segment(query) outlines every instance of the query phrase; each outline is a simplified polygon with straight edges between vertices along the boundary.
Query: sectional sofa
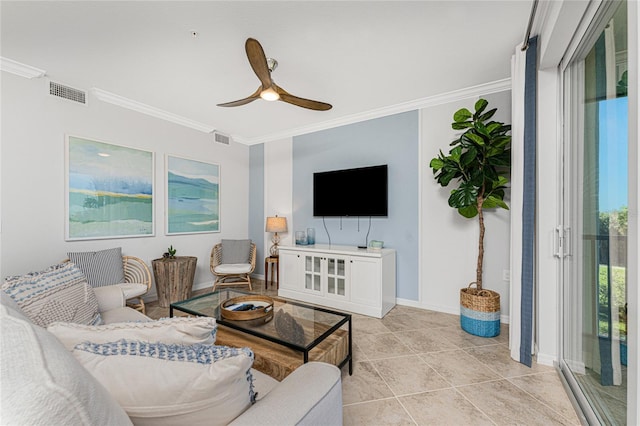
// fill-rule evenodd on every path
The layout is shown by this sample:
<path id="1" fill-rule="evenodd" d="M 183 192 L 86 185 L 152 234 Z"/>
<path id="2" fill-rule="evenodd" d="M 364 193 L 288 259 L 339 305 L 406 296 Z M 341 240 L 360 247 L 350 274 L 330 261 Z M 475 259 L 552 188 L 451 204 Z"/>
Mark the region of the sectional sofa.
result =
<path id="1" fill-rule="evenodd" d="M 294 425 L 342 425 L 342 395 L 340 370 L 330 364 L 312 363 L 304 364 L 280 383 L 252 368 L 253 354 L 249 348 L 228 348 L 214 345 L 216 326 L 212 318 L 174 318 L 155 321 L 126 306 L 123 292 L 115 286 L 92 289 L 80 280 L 79 284 L 90 294 L 82 299 L 90 305 L 94 294 L 99 314 L 86 323 L 55 321 L 43 327 L 42 316 L 50 309 L 57 315 L 79 316 L 85 308 L 70 310 L 68 293 L 63 304 L 54 300 L 32 302 L 14 288 L 0 291 L 1 362 L 0 425 L 58 424 L 71 425 L 171 425 L 175 424 Z M 33 307 L 39 303 L 40 314 L 33 316 Z"/>

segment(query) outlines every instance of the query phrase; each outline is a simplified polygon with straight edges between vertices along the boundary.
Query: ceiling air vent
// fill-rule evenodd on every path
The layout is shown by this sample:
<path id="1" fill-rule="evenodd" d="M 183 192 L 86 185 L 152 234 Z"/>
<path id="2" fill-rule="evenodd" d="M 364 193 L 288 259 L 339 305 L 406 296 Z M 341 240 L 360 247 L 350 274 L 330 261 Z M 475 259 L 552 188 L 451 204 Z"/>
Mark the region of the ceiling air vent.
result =
<path id="1" fill-rule="evenodd" d="M 216 142 L 229 145 L 231 140 L 231 136 L 217 131 L 213 132 L 215 142 Z"/>
<path id="2" fill-rule="evenodd" d="M 49 95 L 65 99 L 85 105 L 87 104 L 87 92 L 64 85 L 53 81 L 49 81 Z"/>

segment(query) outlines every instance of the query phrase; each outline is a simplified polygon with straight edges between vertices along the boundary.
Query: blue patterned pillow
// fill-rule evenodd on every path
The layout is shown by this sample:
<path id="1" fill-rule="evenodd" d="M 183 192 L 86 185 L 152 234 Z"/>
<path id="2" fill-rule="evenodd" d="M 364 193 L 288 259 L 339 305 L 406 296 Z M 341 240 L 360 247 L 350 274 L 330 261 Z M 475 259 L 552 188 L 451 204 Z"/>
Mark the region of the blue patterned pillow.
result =
<path id="1" fill-rule="evenodd" d="M 78 267 L 85 275 L 89 284 L 93 287 L 105 286 L 124 283 L 125 279 L 121 247 L 92 252 L 69 252 L 68 255 L 71 262 L 75 263 Z"/>
<path id="2" fill-rule="evenodd" d="M 98 325 L 102 323 L 98 308 L 98 303 L 94 291 L 87 283 L 85 276 L 73 263 L 66 262 L 62 264 L 52 266 L 42 271 L 29 273 L 24 275 L 7 277 L 2 285 L 2 290 L 16 302 L 24 314 L 37 325 L 45 327 L 56 321 L 76 323 L 90 325 Z"/>
<path id="3" fill-rule="evenodd" d="M 159 425 L 192 424 L 225 425 L 247 409 L 255 400 L 251 368 L 254 358 L 253 352 L 248 348 L 235 348 L 203 344 L 185 345 L 156 343 L 134 340 L 121 339 L 113 342 L 103 343 L 84 342 L 76 346 L 72 353 L 79 361 L 115 398 L 136 425 Z"/>

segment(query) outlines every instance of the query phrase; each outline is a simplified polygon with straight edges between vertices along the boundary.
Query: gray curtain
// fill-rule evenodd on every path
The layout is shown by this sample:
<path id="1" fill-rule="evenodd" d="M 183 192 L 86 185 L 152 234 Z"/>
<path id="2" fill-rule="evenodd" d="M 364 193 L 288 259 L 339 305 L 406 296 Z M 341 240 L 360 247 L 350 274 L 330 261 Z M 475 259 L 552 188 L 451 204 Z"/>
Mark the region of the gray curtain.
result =
<path id="1" fill-rule="evenodd" d="M 534 289 L 535 243 L 536 177 L 536 113 L 537 81 L 536 77 L 537 67 L 537 36 L 529 38 L 529 44 L 526 54 L 525 79 L 524 143 L 523 197 L 522 228 L 522 261 L 521 290 L 521 323 L 520 362 L 530 367 L 532 363 L 533 311 Z"/>

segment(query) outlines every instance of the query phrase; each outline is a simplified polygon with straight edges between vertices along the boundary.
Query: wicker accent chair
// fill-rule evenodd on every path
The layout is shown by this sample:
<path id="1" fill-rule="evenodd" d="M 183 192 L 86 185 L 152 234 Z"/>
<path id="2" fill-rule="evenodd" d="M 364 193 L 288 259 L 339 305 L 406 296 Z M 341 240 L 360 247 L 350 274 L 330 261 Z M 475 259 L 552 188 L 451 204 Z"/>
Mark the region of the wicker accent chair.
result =
<path id="1" fill-rule="evenodd" d="M 125 281 L 126 282 L 114 285 L 120 286 L 128 305 L 146 315 L 146 308 L 142 296 L 148 292 L 151 287 L 151 271 L 142 259 L 132 256 L 122 256 Z M 68 258 L 63 261 L 67 262 L 71 260 Z"/>
<path id="2" fill-rule="evenodd" d="M 212 291 L 215 291 L 217 286 L 225 286 L 248 285 L 251 292 L 252 288 L 250 275 L 254 271 L 256 263 L 256 245 L 252 242 L 250 245 L 250 250 L 249 263 L 243 264 L 222 264 L 222 243 L 215 244 L 212 249 L 210 257 L 210 270 L 216 277 Z"/>
<path id="3" fill-rule="evenodd" d="M 146 308 L 142 296 L 150 290 L 151 286 L 151 272 L 147 265 L 139 258 L 132 256 L 123 256 L 123 263 L 125 278 L 125 283 L 118 285 L 123 289 L 128 305 L 146 315 Z M 146 290 L 141 293 L 142 289 L 137 290 L 136 288 L 128 285 L 133 283 L 146 285 Z"/>

